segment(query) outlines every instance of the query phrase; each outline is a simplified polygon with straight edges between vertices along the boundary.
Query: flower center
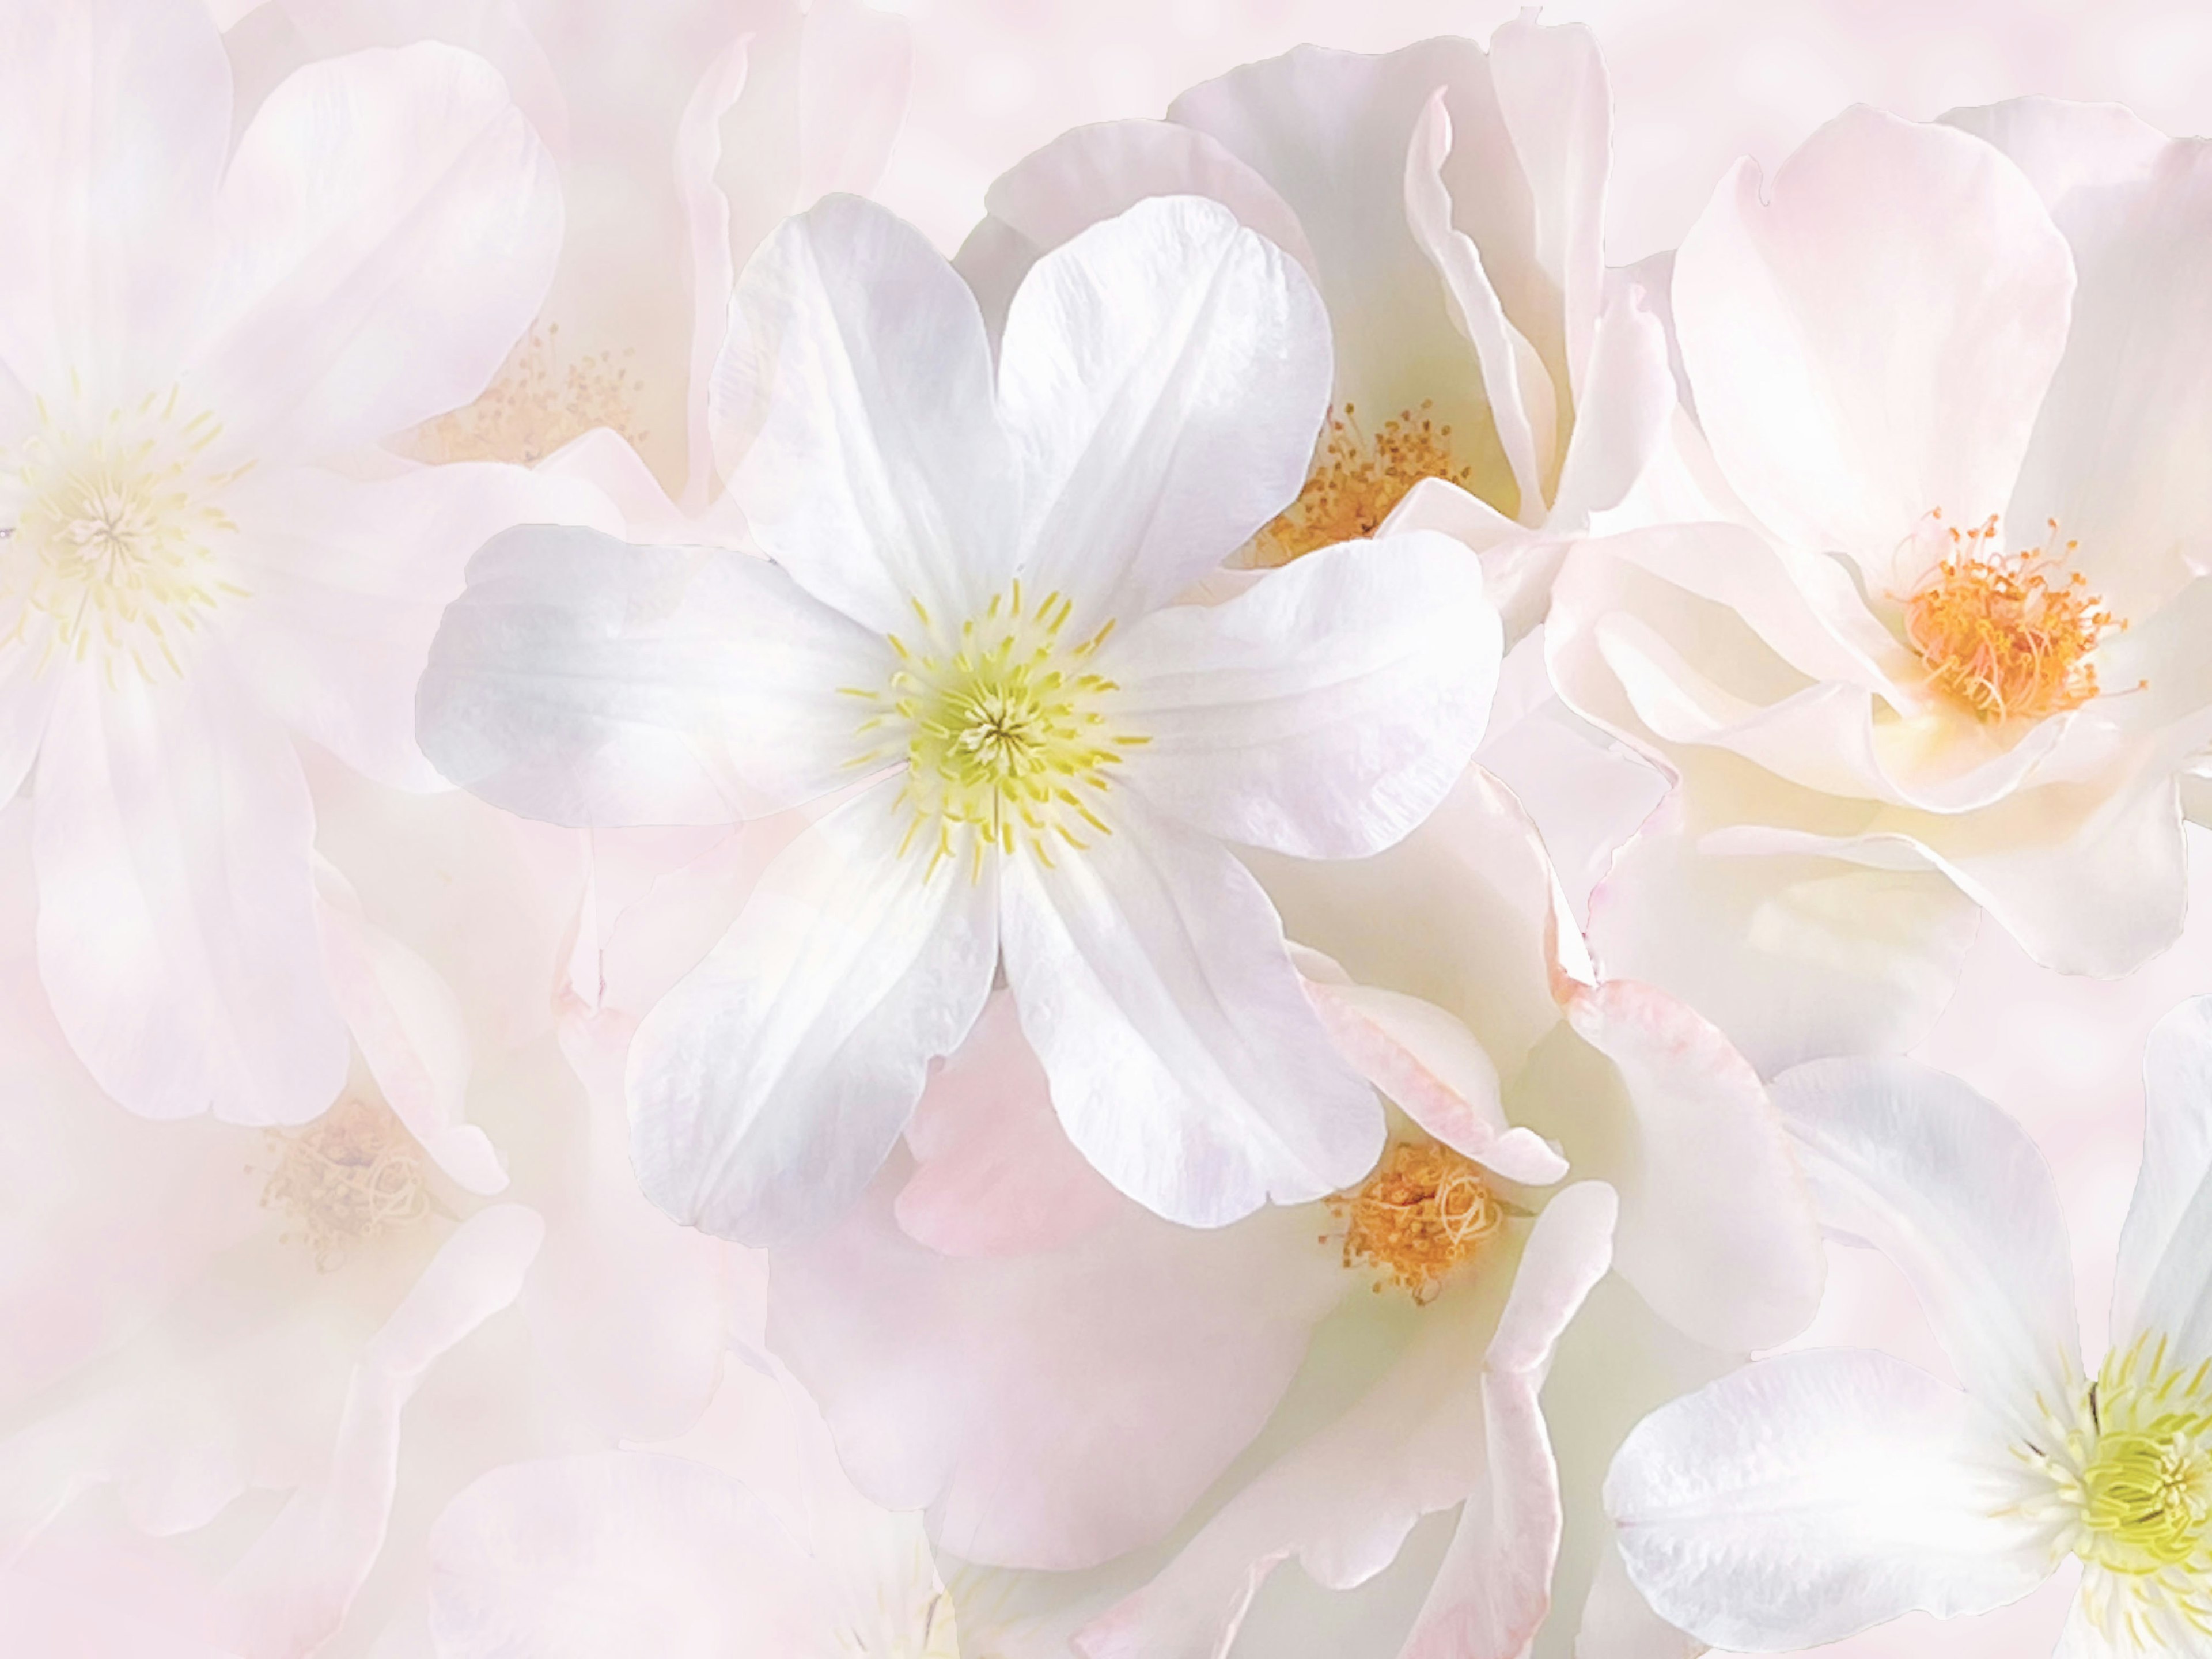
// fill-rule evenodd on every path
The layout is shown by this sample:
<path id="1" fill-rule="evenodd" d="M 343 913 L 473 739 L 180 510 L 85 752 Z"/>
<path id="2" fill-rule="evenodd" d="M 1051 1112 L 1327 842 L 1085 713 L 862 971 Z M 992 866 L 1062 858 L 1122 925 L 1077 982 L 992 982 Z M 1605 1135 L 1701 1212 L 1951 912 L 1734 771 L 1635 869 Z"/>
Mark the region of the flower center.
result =
<path id="1" fill-rule="evenodd" d="M 1376 1292 L 1393 1282 L 1420 1306 L 1434 1299 L 1449 1277 L 1478 1254 L 1503 1229 L 1510 1211 L 1471 1161 L 1442 1143 L 1397 1142 L 1359 1189 L 1331 1196 L 1324 1202 L 1343 1224 L 1343 1265 L 1377 1268 Z"/>
<path id="2" fill-rule="evenodd" d="M 1923 580 L 1905 602 L 1905 635 L 1938 686 L 1987 722 L 2014 717 L 2038 719 L 2084 704 L 2099 694 L 2096 668 L 2087 659 L 2107 629 L 2125 625 L 2101 609 L 2081 572 L 2063 573 L 2063 558 L 2076 548 L 2070 541 L 2055 554 L 2040 546 L 2007 557 L 1995 550 L 1997 520 L 1994 515 L 1969 532 L 1948 531 L 1953 550 Z"/>
<path id="3" fill-rule="evenodd" d="M 1080 644 L 1070 646 L 1061 638 L 1073 605 L 1055 592 L 1029 610 L 1018 581 L 949 639 L 939 637 L 924 607 L 915 605 L 926 633 L 915 647 L 890 635 L 897 665 L 882 691 L 847 690 L 872 706 L 859 730 L 883 739 L 853 764 L 867 767 L 903 755 L 907 770 L 900 801 L 912 816 L 901 852 L 929 846 L 929 875 L 942 860 L 967 853 L 979 878 L 986 850 L 1011 853 L 1024 843 L 1049 866 L 1055 844 L 1085 848 L 1089 835 L 1110 833 L 1095 809 L 1126 749 L 1148 741 L 1143 735 L 1112 731 L 1105 705 L 1118 686 L 1089 669 L 1088 663 L 1111 630 L 1111 622 Z"/>
<path id="4" fill-rule="evenodd" d="M 293 1132 L 270 1131 L 268 1140 L 278 1160 L 261 1194 L 261 1206 L 282 1210 L 289 1224 L 281 1242 L 304 1243 L 313 1252 L 319 1272 L 330 1273 L 343 1266 L 355 1249 L 423 1219 L 439 1207 L 428 1185 L 429 1168 L 421 1148 L 386 1104 L 350 1095 L 304 1128 Z"/>
<path id="5" fill-rule="evenodd" d="M 437 418 L 421 435 L 428 458 L 445 462 L 486 460 L 534 465 L 589 431 L 607 427 L 623 436 L 635 448 L 643 448 L 650 434 L 636 426 L 636 404 L 643 386 L 630 372 L 634 350 L 601 352 L 563 362 L 558 323 L 532 331 L 493 384 L 474 403 Z"/>
<path id="6" fill-rule="evenodd" d="M 1400 411 L 1371 436 L 1364 430 L 1350 402 L 1330 416 L 1322 453 L 1297 500 L 1254 538 L 1255 563 L 1277 567 L 1322 547 L 1370 537 L 1414 484 L 1427 477 L 1440 477 L 1471 489 L 1474 470 L 1454 459 L 1451 425 L 1434 422 L 1426 401 L 1417 409 Z"/>
<path id="7" fill-rule="evenodd" d="M 0 499 L 17 503 L 13 524 L 0 528 L 0 607 L 13 602 L 0 644 L 40 637 L 40 666 L 58 653 L 79 662 L 98 654 L 112 677 L 118 664 L 129 664 L 147 678 L 182 672 L 181 645 L 223 596 L 241 594 L 218 570 L 219 548 L 237 527 L 218 505 L 220 493 L 246 471 L 212 471 L 203 460 L 221 428 L 204 413 L 181 419 L 173 390 L 86 428 L 64 428 L 40 404 L 41 427 L 20 449 L 0 453 Z"/>

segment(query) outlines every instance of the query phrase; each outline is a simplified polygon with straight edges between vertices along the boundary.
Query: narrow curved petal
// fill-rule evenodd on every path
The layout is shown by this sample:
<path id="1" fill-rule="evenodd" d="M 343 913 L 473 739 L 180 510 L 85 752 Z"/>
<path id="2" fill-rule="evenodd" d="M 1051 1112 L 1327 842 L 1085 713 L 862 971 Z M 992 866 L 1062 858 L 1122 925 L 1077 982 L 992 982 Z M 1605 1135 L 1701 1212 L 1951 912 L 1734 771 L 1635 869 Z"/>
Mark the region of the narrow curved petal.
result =
<path id="1" fill-rule="evenodd" d="M 1124 795 L 1116 807 L 1115 830 L 1048 867 L 1026 855 L 1007 862 L 1004 881 L 1005 972 L 1027 1034 L 1051 1080 L 1054 1103 L 1071 1139 L 1115 1187 L 1161 1215 L 1194 1226 L 1219 1226 L 1267 1204 L 1310 1200 L 1358 1181 L 1382 1149 L 1382 1113 L 1371 1089 L 1336 1054 L 1291 966 L 1273 908 L 1254 878 L 1218 845 L 1179 828 Z"/>
<path id="2" fill-rule="evenodd" d="M 530 526 L 497 535 L 469 562 L 466 589 L 441 621 L 416 697 L 418 737 L 441 775 L 495 805 L 526 816 L 565 824 L 726 823 L 761 816 L 829 792 L 860 775 L 849 763 L 866 751 L 861 702 L 836 690 L 880 688 L 893 659 L 880 638 L 809 596 L 775 564 L 720 548 L 636 547 L 592 529 Z"/>
<path id="3" fill-rule="evenodd" d="M 1577 1156 L 1577 1173 L 1614 1184 L 1620 1194 L 1618 1269 L 1662 1316 L 1709 1347 L 1741 1352 L 1778 1346 L 1803 1330 L 1818 1310 L 1825 1279 L 1825 1255 L 1810 1195 L 1796 1165 L 1785 1129 L 1757 1075 L 1720 1032 L 1692 1009 L 1650 987 L 1616 981 L 1575 989 L 1565 1004 L 1566 1018 L 1580 1036 L 1614 1063 L 1634 1128 L 1594 1156 Z"/>
<path id="4" fill-rule="evenodd" d="M 731 335 L 716 369 L 712 418 L 725 464 L 742 450 L 731 487 L 761 544 L 809 594 L 882 634 L 913 629 L 916 606 L 953 623 L 979 611 L 1015 574 L 1020 481 L 994 402 L 990 349 L 975 300 L 951 267 L 911 228 L 872 203 L 833 196 L 778 228 L 744 270 L 732 308 Z"/>
<path id="5" fill-rule="evenodd" d="M 1633 289 L 1624 285 L 1595 319 L 1586 380 L 1565 458 L 1549 522 L 1561 531 L 1585 529 L 1592 515 L 1617 507 L 1651 463 L 1677 402 L 1677 390 L 1669 363 L 1666 326 Z"/>
<path id="6" fill-rule="evenodd" d="M 483 391 L 539 308 L 558 254 L 563 221 L 554 164 L 490 64 L 453 47 L 428 42 L 355 54 L 302 67 L 271 94 L 244 131 L 223 181 L 217 220 L 226 244 L 197 387 L 252 453 L 316 458 L 374 442 L 471 401 Z"/>
<path id="7" fill-rule="evenodd" d="M 1902 538 L 1934 507 L 1964 523 L 2005 508 L 2039 408 L 2064 343 L 2075 274 L 2066 245 L 2027 180 L 1986 144 L 1948 128 L 1918 126 L 1860 107 L 1828 122 L 1776 171 L 1770 203 L 1761 202 L 1756 168 L 1740 163 L 1686 240 L 1674 264 L 1674 313 L 1701 422 L 1731 483 L 1761 520 L 1800 547 L 1845 551 L 1862 562 L 1872 584 L 1901 590 L 1921 573 L 1889 568 Z"/>
<path id="8" fill-rule="evenodd" d="M 2140 1171 L 2119 1243 L 2112 1321 L 2115 1334 L 2142 1329 L 2139 1309 L 2191 1205 L 2212 1172 L 2212 998 L 2197 997 L 2177 1006 L 2160 1020 L 2149 1035 L 2144 1055 L 2145 1102 L 2144 1139 Z"/>
<path id="9" fill-rule="evenodd" d="M 926 850 L 899 850 L 909 822 L 893 781 L 873 786 L 816 824 L 770 866 L 731 933 L 639 1024 L 628 1069 L 634 1159 L 646 1193 L 674 1218 L 720 1237 L 757 1245 L 786 1241 L 826 1224 L 860 1194 L 900 1134 L 921 1091 L 929 1061 L 956 1048 L 981 1012 L 996 959 L 995 887 L 949 860 L 932 866 Z"/>
<path id="10" fill-rule="evenodd" d="M 1774 1080 L 1772 1096 L 1799 1145 L 1823 1222 L 1877 1246 L 1909 1274 L 1962 1384 L 1995 1419 L 2040 1432 L 2038 1401 L 2064 1401 L 2080 1376 L 2070 1249 L 2053 1181 L 2039 1152 L 2014 1121 L 1956 1079 L 1911 1060 L 1868 1058 L 1823 1060 L 1796 1067 Z"/>
<path id="11" fill-rule="evenodd" d="M 1007 427 L 1020 458 L 1027 507 L 1023 580 L 1071 600 L 1079 635 L 1118 617 L 1125 623 L 1170 600 L 1226 558 L 1298 495 L 1329 399 L 1328 319 L 1309 278 L 1285 253 L 1241 224 L 1227 207 L 1197 197 L 1151 198 L 1044 255 L 1029 272 L 1011 304 L 1000 349 L 999 389 Z"/>
<path id="12" fill-rule="evenodd" d="M 1812 1350 L 1754 1364 L 1653 1413 L 1626 1438 L 1605 1490 L 1632 1580 L 1662 1618 L 1715 1646 L 1759 1652 L 1795 1649 L 1833 1641 L 1916 1609 L 1948 1617 L 1987 1611 L 2026 1595 L 2056 1566 L 2055 1555 L 2021 1523 L 1998 1513 L 2015 1498 L 2000 1430 L 1962 1394 L 1886 1355 L 1856 1350 Z"/>
<path id="13" fill-rule="evenodd" d="M 141 1115 L 170 1118 L 208 1110 L 229 1121 L 266 1124 L 303 1122 L 328 1108 L 344 1080 L 348 1036 L 324 977 L 309 864 L 314 817 L 299 763 L 283 732 L 258 711 L 210 655 L 183 684 L 152 685 L 134 678 L 109 690 L 91 673 L 73 674 L 58 700 L 36 776 L 33 854 L 40 895 L 40 968 L 58 1022 L 100 1085 Z"/>
<path id="14" fill-rule="evenodd" d="M 1502 655 L 1500 622 L 1483 598 L 1480 564 L 1465 547 L 1439 532 L 1419 532 L 1333 547 L 1303 557 L 1222 605 L 1177 606 L 1152 614 L 1099 654 L 1099 671 L 1119 684 L 1114 717 L 1146 740 L 1129 755 L 1128 786 L 1178 819 L 1220 839 L 1311 859 L 1363 857 L 1395 844 L 1431 813 L 1459 779 L 1482 735 Z"/>

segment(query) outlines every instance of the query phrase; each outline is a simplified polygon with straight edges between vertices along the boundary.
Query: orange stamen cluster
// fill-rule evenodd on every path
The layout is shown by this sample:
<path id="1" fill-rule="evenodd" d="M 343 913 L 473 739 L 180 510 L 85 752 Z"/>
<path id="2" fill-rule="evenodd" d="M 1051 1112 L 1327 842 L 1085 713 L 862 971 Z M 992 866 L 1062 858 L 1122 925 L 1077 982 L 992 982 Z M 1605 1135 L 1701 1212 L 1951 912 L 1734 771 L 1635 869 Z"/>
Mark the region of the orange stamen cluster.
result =
<path id="1" fill-rule="evenodd" d="M 2069 541 L 2056 554 L 2040 546 L 2008 556 L 1996 551 L 1997 518 L 1994 515 L 1970 531 L 1949 530 L 1953 550 L 1921 582 L 1906 601 L 1905 634 L 1937 685 L 1987 721 L 2040 718 L 2084 704 L 2099 694 L 2096 668 L 2087 659 L 2107 629 L 2123 626 L 2086 590 L 2087 578 L 2078 571 L 2065 574 L 2060 564 L 2078 545 Z"/>
<path id="2" fill-rule="evenodd" d="M 1510 1212 L 1470 1160 L 1442 1144 L 1425 1141 L 1395 1144 L 1367 1181 L 1357 1191 L 1332 1195 L 1325 1203 L 1343 1224 L 1342 1258 L 1346 1267 L 1370 1266 L 1382 1270 L 1374 1289 L 1395 1283 L 1421 1306 L 1433 1300 L 1451 1274 L 1479 1253 L 1502 1228 Z"/>
<path id="3" fill-rule="evenodd" d="M 591 354 L 565 366 L 562 362 L 559 324 L 531 332 L 492 386 L 472 404 L 439 418 L 423 434 L 427 453 L 435 459 L 448 462 L 490 460 L 533 465 L 583 434 L 602 427 L 616 431 L 637 447 L 650 435 L 635 428 L 635 405 L 643 385 L 629 371 L 633 350 Z"/>
<path id="4" fill-rule="evenodd" d="M 354 1249 L 427 1217 L 436 1208 L 422 1150 L 385 1104 L 349 1096 L 302 1130 L 289 1133 L 271 1131 L 269 1141 L 279 1161 L 260 1194 L 263 1207 L 281 1209 L 290 1224 L 280 1241 L 303 1243 L 313 1252 L 319 1272 L 329 1273 L 343 1266 Z"/>
<path id="5" fill-rule="evenodd" d="M 1472 468 L 1454 460 L 1451 425 L 1435 422 L 1426 400 L 1416 409 L 1401 411 L 1370 436 L 1362 428 L 1351 402 L 1329 417 L 1322 451 L 1297 499 L 1254 538 L 1255 563 L 1277 567 L 1320 548 L 1373 536 L 1412 486 L 1427 477 L 1442 477 L 1467 488 L 1472 482 Z"/>

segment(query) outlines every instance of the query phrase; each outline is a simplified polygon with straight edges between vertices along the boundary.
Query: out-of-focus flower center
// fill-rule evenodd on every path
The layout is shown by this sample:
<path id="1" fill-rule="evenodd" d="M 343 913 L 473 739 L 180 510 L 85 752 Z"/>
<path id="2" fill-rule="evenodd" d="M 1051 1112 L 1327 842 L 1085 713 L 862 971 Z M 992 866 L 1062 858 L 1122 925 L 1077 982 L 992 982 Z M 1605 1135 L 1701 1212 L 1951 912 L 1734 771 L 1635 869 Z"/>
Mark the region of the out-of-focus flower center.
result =
<path id="1" fill-rule="evenodd" d="M 13 524 L 0 520 L 0 644 L 34 641 L 41 659 L 100 659 L 112 678 L 124 666 L 149 678 L 181 673 L 183 644 L 225 596 L 242 593 L 219 569 L 222 544 L 236 531 L 220 499 L 245 469 L 216 471 L 204 461 L 221 428 L 205 413 L 185 415 L 174 391 L 83 427 L 56 421 L 41 404 L 41 426 L 19 449 L 0 453 L 0 502 L 13 502 Z"/>
<path id="2" fill-rule="evenodd" d="M 942 860 L 967 854 L 980 877 L 984 853 L 994 847 L 1009 854 L 1023 844 L 1049 865 L 1057 848 L 1084 848 L 1109 829 L 1095 810 L 1126 750 L 1148 741 L 1143 735 L 1115 729 L 1105 705 L 1117 685 L 1089 669 L 1089 661 L 1111 630 L 1111 622 L 1079 645 L 1062 639 L 1073 605 L 1056 592 L 1029 609 L 1018 582 L 949 637 L 941 635 L 926 610 L 915 604 L 924 632 L 916 646 L 890 636 L 898 663 L 882 690 L 847 690 L 872 706 L 859 730 L 878 742 L 853 764 L 865 768 L 903 756 L 908 769 L 900 803 L 912 816 L 901 853 L 927 847 L 929 875 Z"/>
<path id="3" fill-rule="evenodd" d="M 1345 1267 L 1377 1270 L 1376 1291 L 1394 1284 L 1421 1305 L 1433 1300 L 1453 1273 L 1476 1256 L 1502 1229 L 1510 1212 L 1474 1164 L 1449 1147 L 1432 1141 L 1395 1143 L 1362 1187 L 1324 1200 L 1343 1226 L 1342 1255 Z"/>
<path id="4" fill-rule="evenodd" d="M 2099 694 L 2096 668 L 2087 659 L 2107 629 L 2122 626 L 2087 589 L 2086 576 L 2063 569 L 2063 556 L 2075 550 L 2071 542 L 2056 552 L 2040 546 L 2007 556 L 1995 549 L 1997 519 L 1994 516 L 1968 532 L 1949 531 L 1954 550 L 1924 577 L 1905 602 L 1906 637 L 1928 668 L 1934 684 L 1986 721 L 2040 718 L 2084 704 Z"/>
<path id="5" fill-rule="evenodd" d="M 425 1219 L 439 1207 L 429 1187 L 429 1166 L 423 1152 L 385 1103 L 349 1096 L 313 1122 L 295 1132 L 270 1132 L 269 1143 L 278 1160 L 260 1195 L 262 1206 L 281 1211 L 288 1224 L 281 1240 L 306 1245 L 321 1273 L 342 1267 L 356 1249 Z"/>
<path id="6" fill-rule="evenodd" d="M 2084 1579 L 2085 1608 L 2106 1632 L 2154 1633 L 2177 1620 L 2185 1628 L 2212 1635 L 2212 1359 L 2186 1368 L 2171 1362 L 2168 1341 L 2146 1337 L 2109 1358 L 2098 1379 L 2083 1391 L 2070 1421 L 2054 1421 L 2051 1443 L 2027 1447 L 2024 1456 L 2050 1478 L 2065 1543 L 2084 1561 L 2107 1571 Z"/>
<path id="7" fill-rule="evenodd" d="M 422 433 L 421 447 L 429 459 L 447 462 L 489 460 L 532 465 L 589 431 L 604 427 L 616 431 L 635 448 L 643 447 L 650 435 L 636 425 L 635 406 L 643 386 L 630 371 L 634 352 L 602 352 L 563 362 L 557 323 L 532 331 L 493 384 L 476 402 L 438 418 Z"/>
<path id="8" fill-rule="evenodd" d="M 1466 488 L 1473 483 L 1473 469 L 1454 459 L 1452 427 L 1434 422 L 1426 403 L 1391 417 L 1372 435 L 1364 431 L 1350 402 L 1330 416 L 1322 451 L 1297 501 L 1260 532 L 1252 546 L 1255 563 L 1276 567 L 1321 548 L 1372 536 L 1413 486 L 1425 478 L 1442 477 Z"/>

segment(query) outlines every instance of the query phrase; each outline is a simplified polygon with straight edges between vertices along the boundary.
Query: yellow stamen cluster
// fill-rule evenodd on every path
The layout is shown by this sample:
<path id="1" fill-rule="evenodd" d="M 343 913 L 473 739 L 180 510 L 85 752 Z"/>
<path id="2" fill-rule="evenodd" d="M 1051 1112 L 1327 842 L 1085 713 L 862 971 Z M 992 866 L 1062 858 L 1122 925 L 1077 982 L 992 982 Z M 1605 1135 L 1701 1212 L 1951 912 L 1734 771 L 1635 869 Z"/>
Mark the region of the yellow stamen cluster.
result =
<path id="1" fill-rule="evenodd" d="M 583 434 L 605 426 L 640 447 L 650 435 L 635 427 L 635 405 L 643 384 L 631 372 L 632 350 L 591 354 L 565 366 L 562 362 L 558 323 L 531 332 L 492 386 L 473 403 L 433 422 L 424 435 L 424 449 L 437 459 L 450 462 L 491 460 L 533 465 Z"/>
<path id="2" fill-rule="evenodd" d="M 900 803 L 911 817 L 901 852 L 928 848 L 927 877 L 942 861 L 965 854 L 979 879 L 987 852 L 1026 846 L 1048 865 L 1059 846 L 1082 849 L 1109 830 L 1096 808 L 1126 750 L 1148 741 L 1143 735 L 1113 729 L 1107 704 L 1119 687 L 1086 665 L 1112 630 L 1110 622 L 1081 643 L 1069 647 L 1061 639 L 1073 607 L 1056 592 L 1029 609 L 1018 581 L 948 638 L 942 636 L 924 606 L 915 605 L 923 631 L 915 645 L 890 635 L 897 665 L 882 690 L 846 690 L 872 706 L 859 730 L 877 744 L 852 763 L 864 769 L 903 756 L 907 770 Z"/>
<path id="3" fill-rule="evenodd" d="M 19 502 L 12 525 L 0 524 L 0 645 L 35 641 L 41 669 L 53 658 L 100 660 L 111 681 L 126 666 L 149 678 L 182 672 L 184 643 L 223 596 L 243 593 L 221 572 L 221 550 L 237 527 L 220 506 L 220 496 L 246 469 L 211 470 L 204 459 L 222 429 L 206 413 L 182 415 L 173 390 L 82 425 L 60 419 L 41 401 L 39 429 L 17 450 L 0 453 L 0 499 Z"/>
<path id="4" fill-rule="evenodd" d="M 1389 1283 L 1409 1293 L 1418 1306 L 1435 1299 L 1451 1274 L 1473 1258 L 1501 1231 L 1510 1212 L 1470 1160 L 1441 1143 L 1420 1141 L 1395 1143 L 1364 1183 L 1355 1191 L 1333 1195 L 1325 1201 L 1343 1225 L 1342 1257 L 1346 1267 L 1372 1267 L 1382 1273 L 1373 1287 L 1379 1292 Z"/>
<path id="5" fill-rule="evenodd" d="M 1321 548 L 1372 536 L 1412 486 L 1427 477 L 1441 477 L 1468 488 L 1473 482 L 1472 468 L 1454 460 L 1451 425 L 1435 422 L 1426 400 L 1416 409 L 1401 410 L 1371 436 L 1364 430 L 1351 402 L 1329 417 L 1322 451 L 1297 501 L 1260 532 L 1253 544 L 1254 562 L 1275 567 Z"/>
<path id="6" fill-rule="evenodd" d="M 2007 557 L 1996 550 L 1996 517 L 1968 531 L 1949 530 L 1953 550 L 1922 581 L 1905 602 L 1905 634 L 1937 685 L 1984 720 L 2038 719 L 2081 705 L 2099 695 L 2096 668 L 2087 659 L 2106 630 L 2120 624 L 2086 590 L 2087 578 L 2078 571 L 2063 575 L 2060 563 L 2078 547 L 2069 541 L 2056 554 L 2039 546 Z"/>
<path id="7" fill-rule="evenodd" d="M 306 1244 L 321 1273 L 342 1267 L 355 1249 L 427 1218 L 438 1207 L 428 1183 L 428 1165 L 420 1147 L 385 1104 L 350 1096 L 299 1132 L 270 1132 L 270 1148 L 278 1160 L 260 1195 L 263 1207 L 282 1210 L 289 1225 L 281 1241 Z"/>

